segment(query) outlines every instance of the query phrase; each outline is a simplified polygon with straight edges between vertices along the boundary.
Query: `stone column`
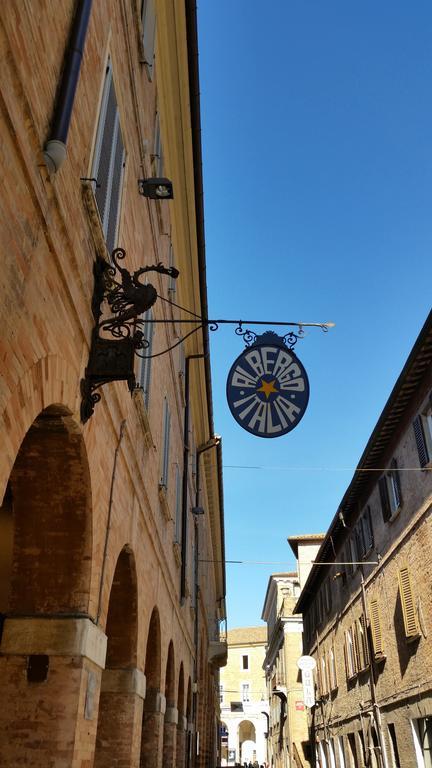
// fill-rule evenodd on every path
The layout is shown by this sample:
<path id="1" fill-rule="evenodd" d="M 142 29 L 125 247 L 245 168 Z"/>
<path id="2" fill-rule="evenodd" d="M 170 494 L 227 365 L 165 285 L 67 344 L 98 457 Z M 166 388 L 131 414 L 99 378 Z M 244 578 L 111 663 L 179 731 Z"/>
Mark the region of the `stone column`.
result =
<path id="1" fill-rule="evenodd" d="M 165 714 L 164 725 L 163 757 L 163 768 L 176 768 L 176 740 L 178 720 L 178 710 L 174 707 L 167 707 Z"/>
<path id="2" fill-rule="evenodd" d="M 99 711 L 94 768 L 109 768 L 113 765 L 124 765 L 130 768 L 139 768 L 142 724 L 143 702 L 145 695 L 145 677 L 142 671 L 134 669 L 107 669 L 103 672 L 100 698 L 99 703 Z"/>
<path id="3" fill-rule="evenodd" d="M 87 618 L 9 618 L 5 620 L 0 648 L 0 674 L 3 705 L 0 709 L 0 765 L 24 765 L 35 768 L 55 762 L 56 768 L 69 768 L 73 765 L 91 765 L 94 753 L 97 724 L 98 699 L 102 672 L 105 662 L 107 638 L 103 632 Z"/>
<path id="4" fill-rule="evenodd" d="M 164 695 L 153 689 L 149 689 L 145 694 L 142 728 L 140 768 L 162 768 L 164 724 L 164 717 L 166 709 L 166 700 Z"/>
<path id="5" fill-rule="evenodd" d="M 176 768 L 185 768 L 186 762 L 186 755 L 187 741 L 186 737 L 187 729 L 187 719 L 183 716 L 179 715 L 177 730 L 176 758 Z"/>

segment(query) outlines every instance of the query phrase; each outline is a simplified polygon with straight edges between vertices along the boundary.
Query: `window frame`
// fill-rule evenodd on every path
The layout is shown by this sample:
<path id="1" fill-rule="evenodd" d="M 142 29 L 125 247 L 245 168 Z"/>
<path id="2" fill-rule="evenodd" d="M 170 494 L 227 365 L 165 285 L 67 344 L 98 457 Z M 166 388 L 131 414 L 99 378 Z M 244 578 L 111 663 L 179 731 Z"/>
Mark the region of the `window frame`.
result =
<path id="1" fill-rule="evenodd" d="M 171 418 L 171 414 L 167 397 L 165 395 L 163 403 L 162 435 L 161 446 L 161 455 L 160 480 L 159 487 L 164 489 L 167 493 L 169 482 L 169 459 Z"/>
<path id="2" fill-rule="evenodd" d="M 120 113 L 116 90 L 112 59 L 108 56 L 105 68 L 105 74 L 102 89 L 102 96 L 98 111 L 96 132 L 90 174 L 95 202 L 108 252 L 111 253 L 117 245 L 124 186 L 124 182 L 126 163 L 126 148 L 121 123 Z M 107 178 L 103 208 L 99 199 L 101 158 L 106 132 L 108 107 L 112 88 L 114 108 L 113 126 L 109 154 Z M 114 172 L 116 168 L 116 160 L 117 146 L 119 137 L 121 142 L 122 156 L 119 164 L 120 172 L 114 179 Z M 112 207 L 113 187 L 118 184 L 118 197 L 114 213 Z M 113 232 L 112 244 L 109 239 L 110 230 Z M 114 224 L 111 217 L 114 216 Z"/>

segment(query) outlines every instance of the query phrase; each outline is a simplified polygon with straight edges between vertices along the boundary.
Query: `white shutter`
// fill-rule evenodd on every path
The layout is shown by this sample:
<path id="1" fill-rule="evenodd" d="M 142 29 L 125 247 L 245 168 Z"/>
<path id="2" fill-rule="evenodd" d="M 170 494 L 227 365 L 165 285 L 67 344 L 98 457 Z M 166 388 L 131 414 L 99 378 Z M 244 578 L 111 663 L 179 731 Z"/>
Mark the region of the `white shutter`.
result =
<path id="1" fill-rule="evenodd" d="M 99 117 L 91 176 L 97 180 L 97 184 L 95 188 L 95 198 L 109 252 L 113 250 L 116 243 L 125 155 L 113 79 L 111 62 L 108 62 Z"/>
<path id="2" fill-rule="evenodd" d="M 149 79 L 152 81 L 154 69 L 154 55 L 155 43 L 156 23 L 155 0 L 143 0 L 141 17 L 143 30 L 143 36 L 142 40 L 144 56 L 144 61 Z"/>
<path id="3" fill-rule="evenodd" d="M 143 391 L 144 403 L 148 411 L 149 406 L 149 402 L 151 379 L 152 357 L 151 359 L 153 345 L 154 323 L 152 322 L 153 318 L 153 314 L 151 309 L 148 309 L 142 316 L 145 321 L 143 328 L 144 339 L 149 342 L 149 346 L 142 351 L 143 357 L 141 360 L 139 375 L 139 383 Z"/>
<path id="4" fill-rule="evenodd" d="M 165 397 L 164 402 L 163 433 L 162 452 L 161 482 L 161 484 L 166 490 L 168 486 L 169 466 L 169 452 L 170 430 L 170 413 L 167 400 Z"/>

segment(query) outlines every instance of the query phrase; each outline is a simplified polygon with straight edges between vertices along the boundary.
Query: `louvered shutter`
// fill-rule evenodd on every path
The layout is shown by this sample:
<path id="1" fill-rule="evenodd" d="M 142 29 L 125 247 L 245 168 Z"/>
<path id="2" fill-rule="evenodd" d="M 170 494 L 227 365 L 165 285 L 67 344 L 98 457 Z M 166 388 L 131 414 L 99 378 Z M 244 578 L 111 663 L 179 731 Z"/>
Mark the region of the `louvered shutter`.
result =
<path id="1" fill-rule="evenodd" d="M 386 522 L 390 519 L 391 515 L 391 511 L 386 478 L 384 475 L 379 481 L 379 487 L 381 502 L 382 514 L 384 522 Z"/>
<path id="2" fill-rule="evenodd" d="M 143 390 L 144 401 L 147 411 L 149 407 L 149 401 L 151 378 L 152 355 L 153 343 L 154 325 L 152 321 L 153 317 L 152 311 L 150 308 L 143 316 L 145 323 L 143 327 L 143 338 L 149 342 L 149 346 L 142 351 L 144 356 L 141 360 L 141 364 L 139 378 L 139 383 Z"/>
<path id="3" fill-rule="evenodd" d="M 154 53 L 155 43 L 156 21 L 155 4 L 154 0 L 143 0 L 142 9 L 142 16 L 143 36 L 142 40 L 145 63 L 149 79 L 152 80 L 154 67 Z"/>
<path id="4" fill-rule="evenodd" d="M 417 416 L 413 423 L 414 432 L 420 464 L 422 468 L 429 462 L 429 456 L 424 433 L 421 416 Z"/>
<path id="5" fill-rule="evenodd" d="M 382 635 L 380 613 L 378 600 L 375 599 L 370 602 L 370 622 L 374 653 L 375 658 L 383 656 L 383 640 Z"/>
<path id="6" fill-rule="evenodd" d="M 365 511 L 363 515 L 362 522 L 363 534 L 366 552 L 373 547 L 374 543 L 373 530 L 372 526 L 371 511 L 370 506 L 367 506 Z"/>
<path id="7" fill-rule="evenodd" d="M 117 115 L 117 107 L 111 66 L 108 66 L 107 70 L 101 109 L 99 120 L 97 135 L 95 155 L 95 163 L 91 175 L 97 179 L 97 186 L 95 190 L 95 196 L 104 232 L 106 235 L 108 218 L 107 213 L 109 206 L 108 198 L 110 183 L 110 174 L 114 135 Z"/>
<path id="8" fill-rule="evenodd" d="M 364 669 L 369 665 L 369 653 L 366 622 L 365 618 L 363 613 L 360 617 L 358 624 L 359 628 L 361 643 L 361 648 L 363 664 Z"/>
<path id="9" fill-rule="evenodd" d="M 98 181 L 94 191 L 96 203 L 106 241 L 108 251 L 111 253 L 116 246 L 116 242 L 125 156 L 113 79 L 111 63 L 109 63 L 107 68 L 98 126 L 92 170 L 91 175 Z"/>
<path id="10" fill-rule="evenodd" d="M 113 146 L 114 151 L 111 165 L 109 202 L 106 237 L 106 241 L 108 252 L 111 253 L 116 245 L 122 181 L 123 176 L 125 156 L 120 124 L 118 114 L 117 115 Z"/>
<path id="11" fill-rule="evenodd" d="M 405 630 L 406 638 L 416 638 L 419 634 L 419 630 L 417 618 L 417 614 L 412 586 L 409 570 L 406 567 L 399 570 L 399 586 Z"/>
<path id="12" fill-rule="evenodd" d="M 176 506 L 175 529 L 175 541 L 179 543 L 181 542 L 181 518 L 182 496 L 182 479 L 179 466 L 180 465 L 176 464 Z"/>
<path id="13" fill-rule="evenodd" d="M 161 458 L 161 478 L 160 483 L 166 490 L 168 485 L 169 457 L 170 422 L 170 413 L 166 397 L 164 400 L 163 413 L 162 445 Z"/>
<path id="14" fill-rule="evenodd" d="M 358 671 L 362 669 L 362 663 L 360 643 L 357 622 L 355 622 L 352 627 L 351 631 L 352 635 L 354 651 L 355 671 Z"/>
<path id="15" fill-rule="evenodd" d="M 392 470 L 391 473 L 394 483 L 396 498 L 397 507 L 402 506 L 402 495 L 401 490 L 400 475 L 399 473 L 396 459 L 394 458 L 391 463 Z"/>

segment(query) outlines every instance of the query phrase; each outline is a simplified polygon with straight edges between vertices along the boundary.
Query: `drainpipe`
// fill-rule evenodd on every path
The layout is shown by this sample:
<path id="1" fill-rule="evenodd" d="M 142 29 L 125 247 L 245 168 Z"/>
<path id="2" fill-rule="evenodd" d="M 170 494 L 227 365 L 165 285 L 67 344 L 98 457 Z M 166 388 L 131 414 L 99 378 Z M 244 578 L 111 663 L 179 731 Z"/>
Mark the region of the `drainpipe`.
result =
<path id="1" fill-rule="evenodd" d="M 373 660 L 374 650 L 371 635 L 364 582 L 363 574 L 361 574 L 361 595 L 362 607 L 365 624 L 367 644 L 369 655 L 369 683 L 374 717 L 377 727 L 377 733 L 379 744 L 380 755 L 379 756 L 380 768 L 388 768 L 387 756 L 385 747 L 385 743 L 382 725 L 381 714 L 379 706 L 377 702 L 373 665 Z"/>
<path id="2" fill-rule="evenodd" d="M 185 360 L 185 409 L 184 413 L 183 456 L 182 502 L 182 520 L 181 543 L 181 572 L 180 595 L 181 604 L 183 604 L 185 599 L 186 575 L 187 529 L 188 499 L 188 487 L 189 447 L 189 423 L 190 401 L 190 360 L 203 359 L 206 357 L 206 353 L 188 355 Z"/>
<path id="3" fill-rule="evenodd" d="M 44 159 L 50 174 L 55 174 L 60 168 L 66 158 L 67 151 L 66 145 L 75 95 L 79 77 L 87 30 L 93 0 L 77 0 L 76 10 L 67 52 L 55 107 L 50 136 L 44 148 Z"/>
<path id="4" fill-rule="evenodd" d="M 199 622 L 198 601 L 199 579 L 199 531 L 198 516 L 200 513 L 200 458 L 203 453 L 219 445 L 220 443 L 220 436 L 214 436 L 204 445 L 197 449 L 196 486 L 195 505 L 196 512 L 194 523 L 195 551 L 194 573 L 195 595 L 194 639 L 195 655 L 194 662 L 193 681 L 197 683 L 198 673 L 199 639 Z M 196 740 L 198 705 L 198 691 L 194 691 L 192 699 L 192 721 L 194 725 L 193 751 L 192 758 L 192 766 L 196 765 Z"/>

